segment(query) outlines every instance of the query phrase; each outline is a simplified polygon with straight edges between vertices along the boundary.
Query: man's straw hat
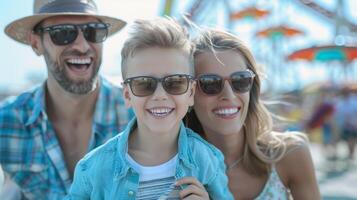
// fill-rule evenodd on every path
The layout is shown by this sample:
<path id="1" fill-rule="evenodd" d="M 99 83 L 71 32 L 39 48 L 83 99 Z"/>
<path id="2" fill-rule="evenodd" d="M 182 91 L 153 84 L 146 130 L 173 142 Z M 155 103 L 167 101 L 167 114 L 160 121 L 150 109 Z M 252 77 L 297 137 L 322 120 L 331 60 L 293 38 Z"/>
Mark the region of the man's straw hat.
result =
<path id="1" fill-rule="evenodd" d="M 109 36 L 115 33 L 124 27 L 127 23 L 122 20 L 107 16 L 99 15 L 97 13 L 97 7 L 93 0 L 34 0 L 34 6 L 33 15 L 22 18 L 14 21 L 5 27 L 5 32 L 8 36 L 17 41 L 25 44 L 29 44 L 27 39 L 28 35 L 38 23 L 47 18 L 55 16 L 62 16 L 66 15 L 79 16 L 91 16 L 95 17 L 101 21 L 101 22 L 110 24 L 108 35 Z"/>

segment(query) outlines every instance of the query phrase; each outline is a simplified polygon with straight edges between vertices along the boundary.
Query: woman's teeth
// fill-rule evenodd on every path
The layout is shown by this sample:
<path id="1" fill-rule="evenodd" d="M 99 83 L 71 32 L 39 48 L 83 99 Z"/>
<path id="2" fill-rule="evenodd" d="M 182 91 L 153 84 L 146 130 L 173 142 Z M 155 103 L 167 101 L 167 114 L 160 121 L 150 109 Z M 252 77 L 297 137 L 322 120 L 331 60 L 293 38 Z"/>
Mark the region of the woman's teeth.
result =
<path id="1" fill-rule="evenodd" d="M 231 115 L 236 114 L 239 110 L 237 107 L 235 108 L 230 108 L 218 109 L 214 110 L 214 113 L 218 115 Z"/>

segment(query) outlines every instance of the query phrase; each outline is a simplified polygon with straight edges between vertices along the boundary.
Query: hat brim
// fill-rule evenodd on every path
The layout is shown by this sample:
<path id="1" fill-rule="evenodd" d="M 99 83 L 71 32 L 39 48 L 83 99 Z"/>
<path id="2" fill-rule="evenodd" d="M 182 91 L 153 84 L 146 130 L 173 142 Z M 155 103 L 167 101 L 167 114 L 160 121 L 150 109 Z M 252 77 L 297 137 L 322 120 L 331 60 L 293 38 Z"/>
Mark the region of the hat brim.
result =
<path id="1" fill-rule="evenodd" d="M 19 42 L 27 45 L 29 44 L 28 37 L 29 33 L 31 33 L 35 25 L 36 25 L 43 20 L 50 17 L 59 16 L 91 16 L 99 19 L 101 22 L 110 24 L 110 26 L 108 32 L 108 37 L 122 29 L 126 24 L 126 22 L 122 20 L 111 17 L 101 15 L 97 15 L 81 13 L 71 13 L 65 12 L 67 13 L 55 13 L 37 14 L 19 19 L 13 22 L 6 26 L 5 31 L 6 34 L 13 39 Z"/>

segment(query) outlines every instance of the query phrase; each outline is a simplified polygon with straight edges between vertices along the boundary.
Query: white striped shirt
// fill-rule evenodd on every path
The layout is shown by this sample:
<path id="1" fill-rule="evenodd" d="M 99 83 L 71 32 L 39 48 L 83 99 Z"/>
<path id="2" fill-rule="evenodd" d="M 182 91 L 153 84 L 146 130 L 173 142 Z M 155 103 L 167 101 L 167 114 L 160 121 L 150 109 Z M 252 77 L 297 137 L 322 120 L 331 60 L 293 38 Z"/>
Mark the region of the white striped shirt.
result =
<path id="1" fill-rule="evenodd" d="M 161 200 L 165 199 L 174 200 L 180 200 L 178 193 L 180 188 L 174 185 L 176 180 L 175 179 L 175 172 L 177 160 L 177 155 L 168 161 L 162 164 L 155 166 L 144 166 L 138 163 L 127 153 L 127 159 L 130 164 L 135 171 L 139 173 L 139 186 L 138 191 L 136 197 L 137 200 Z"/>

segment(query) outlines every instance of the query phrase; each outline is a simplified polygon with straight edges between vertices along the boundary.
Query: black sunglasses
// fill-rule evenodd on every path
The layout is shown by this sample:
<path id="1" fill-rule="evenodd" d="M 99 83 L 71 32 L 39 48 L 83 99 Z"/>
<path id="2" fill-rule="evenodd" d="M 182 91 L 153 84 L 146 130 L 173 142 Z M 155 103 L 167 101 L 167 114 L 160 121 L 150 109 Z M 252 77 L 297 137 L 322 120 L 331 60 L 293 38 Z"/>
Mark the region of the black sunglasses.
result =
<path id="1" fill-rule="evenodd" d="M 41 27 L 35 28 L 34 32 L 36 33 L 40 33 L 49 32 L 50 37 L 53 43 L 57 45 L 67 45 L 75 41 L 79 33 L 79 29 L 83 32 L 84 38 L 88 41 L 94 43 L 98 43 L 103 42 L 106 38 L 108 34 L 108 30 L 109 24 L 96 22 L 97 23 L 77 24 L 63 24 L 46 27 Z"/>
<path id="2" fill-rule="evenodd" d="M 222 77 L 218 75 L 214 74 L 203 74 L 197 77 L 198 85 L 200 90 L 204 93 L 208 95 L 217 95 L 221 93 L 224 87 L 225 80 L 228 80 L 233 90 L 234 91 L 238 93 L 243 93 L 247 92 L 251 89 L 255 75 L 251 70 L 248 69 L 244 71 L 238 71 L 233 73 L 228 77 Z"/>
<path id="3" fill-rule="evenodd" d="M 168 94 L 175 95 L 180 95 L 186 93 L 188 89 L 190 81 L 193 80 L 193 77 L 189 75 L 185 74 L 173 74 L 175 75 L 171 75 L 160 78 L 158 78 L 150 76 L 140 76 L 128 78 L 122 83 L 125 84 L 129 84 L 130 87 L 132 92 L 135 96 L 142 97 L 148 96 L 153 94 L 155 91 L 159 82 L 161 82 L 164 89 Z"/>

